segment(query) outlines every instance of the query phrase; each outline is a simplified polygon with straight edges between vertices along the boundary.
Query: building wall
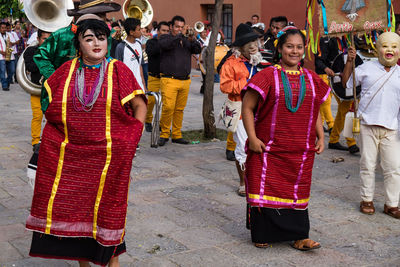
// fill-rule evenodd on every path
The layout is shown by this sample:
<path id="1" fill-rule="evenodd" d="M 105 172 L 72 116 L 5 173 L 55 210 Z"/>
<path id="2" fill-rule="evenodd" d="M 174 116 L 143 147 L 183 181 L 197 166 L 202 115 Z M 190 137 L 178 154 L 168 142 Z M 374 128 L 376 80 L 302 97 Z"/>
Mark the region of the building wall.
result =
<path id="1" fill-rule="evenodd" d="M 215 0 L 172 0 L 168 1 L 164 0 L 149 0 L 149 1 L 153 8 L 154 12 L 153 20 L 160 21 L 164 20 L 168 21 L 175 15 L 179 15 L 183 16 L 188 24 L 193 26 L 196 21 L 202 21 L 206 19 L 206 10 L 201 6 L 208 4 L 215 4 Z M 261 7 L 261 3 L 266 0 L 226 0 L 224 4 L 233 4 L 233 31 L 235 31 L 236 27 L 242 22 L 250 21 L 253 14 L 260 14 Z M 117 19 L 122 18 L 122 11 L 117 13 L 111 13 L 110 16 Z M 114 0 L 122 5 L 124 1 L 122 0 Z"/>
<path id="2" fill-rule="evenodd" d="M 271 17 L 282 16 L 286 16 L 290 22 L 291 21 L 295 23 L 296 27 L 301 28 L 305 28 L 306 0 L 261 0 L 261 8 L 262 20 L 266 25 L 267 28 Z"/>

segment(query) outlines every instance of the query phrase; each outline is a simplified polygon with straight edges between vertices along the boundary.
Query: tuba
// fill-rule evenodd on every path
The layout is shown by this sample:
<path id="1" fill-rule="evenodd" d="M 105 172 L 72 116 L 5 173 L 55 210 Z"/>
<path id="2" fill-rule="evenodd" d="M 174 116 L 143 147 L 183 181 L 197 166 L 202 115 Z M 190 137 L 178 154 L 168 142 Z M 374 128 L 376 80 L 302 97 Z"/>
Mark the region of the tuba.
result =
<path id="1" fill-rule="evenodd" d="M 67 9 L 74 9 L 73 0 L 24 0 L 24 8 L 26 16 L 32 24 L 43 31 L 52 32 L 69 25 L 74 17 L 67 16 Z M 22 53 L 18 61 L 16 68 L 16 75 L 19 85 L 28 93 L 34 95 L 40 95 L 42 86 L 31 82 L 26 72 L 24 58 Z"/>
<path id="2" fill-rule="evenodd" d="M 122 7 L 122 10 L 124 18 L 135 18 L 140 20 L 141 22 L 141 27 L 143 28 L 147 26 L 151 23 L 153 16 L 153 9 L 149 2 L 146 0 L 125 0 L 125 1 Z"/>

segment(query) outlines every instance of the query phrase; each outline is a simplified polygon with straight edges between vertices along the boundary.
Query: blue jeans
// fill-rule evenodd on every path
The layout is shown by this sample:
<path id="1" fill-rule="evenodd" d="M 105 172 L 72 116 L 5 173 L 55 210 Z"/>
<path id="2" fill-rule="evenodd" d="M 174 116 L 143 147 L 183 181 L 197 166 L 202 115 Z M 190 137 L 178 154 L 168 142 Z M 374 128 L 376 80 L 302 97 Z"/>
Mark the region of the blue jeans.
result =
<path id="1" fill-rule="evenodd" d="M 8 88 L 8 82 L 6 78 L 6 64 L 5 60 L 0 60 L 0 79 L 3 90 L 4 88 Z"/>
<path id="2" fill-rule="evenodd" d="M 15 75 L 16 65 L 16 60 L 9 60 L 11 61 L 6 61 L 7 76 L 7 80 L 8 84 L 11 84 L 12 80 L 13 82 L 14 73 Z"/>

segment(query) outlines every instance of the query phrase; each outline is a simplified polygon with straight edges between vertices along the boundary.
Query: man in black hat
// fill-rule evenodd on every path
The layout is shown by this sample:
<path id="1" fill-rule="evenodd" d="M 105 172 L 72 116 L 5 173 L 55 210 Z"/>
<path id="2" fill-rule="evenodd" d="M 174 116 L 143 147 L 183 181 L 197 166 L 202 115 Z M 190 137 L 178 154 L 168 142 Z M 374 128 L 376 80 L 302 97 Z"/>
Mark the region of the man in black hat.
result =
<path id="1" fill-rule="evenodd" d="M 76 50 L 73 42 L 74 34 L 78 25 L 72 24 L 64 28 L 62 28 L 51 34 L 51 35 L 38 49 L 34 57 L 34 60 L 45 80 L 51 76 L 57 68 L 67 61 L 75 57 L 76 57 Z M 80 17 L 76 22 L 76 24 L 85 19 L 100 19 L 105 20 L 106 16 L 106 13 L 119 11 L 121 7 L 119 4 L 102 0 L 81 0 L 80 3 L 74 2 L 76 8 L 67 10 L 68 16 L 73 16 L 76 18 Z M 42 110 L 46 110 L 49 102 L 46 90 L 42 90 L 41 105 L 42 103 Z M 108 48 L 110 51 L 111 43 L 111 38 L 109 35 L 108 44 Z"/>
<path id="2" fill-rule="evenodd" d="M 236 28 L 235 41 L 232 45 L 232 54 L 222 66 L 220 74 L 221 79 L 220 90 L 224 93 L 228 94 L 228 98 L 227 102 L 232 103 L 232 106 L 236 106 L 238 102 L 241 103 L 241 98 L 240 94 L 247 82 L 253 75 L 257 73 L 257 68 L 256 66 L 262 59 L 259 49 L 258 40 L 259 36 L 248 24 L 241 24 Z M 244 150 L 247 135 L 241 120 L 238 120 L 236 129 L 232 128 L 233 129 L 228 128 L 229 132 L 228 139 L 231 143 L 232 135 L 232 131 L 236 131 L 233 134 L 233 138 L 236 143 L 236 147 L 234 153 L 236 161 L 237 170 L 240 178 L 240 185 L 238 191 L 237 191 L 240 196 L 245 196 L 244 179 L 244 164 L 246 160 L 246 154 Z M 227 119 L 234 121 L 235 117 L 240 118 L 240 112 L 238 109 L 234 115 Z"/>

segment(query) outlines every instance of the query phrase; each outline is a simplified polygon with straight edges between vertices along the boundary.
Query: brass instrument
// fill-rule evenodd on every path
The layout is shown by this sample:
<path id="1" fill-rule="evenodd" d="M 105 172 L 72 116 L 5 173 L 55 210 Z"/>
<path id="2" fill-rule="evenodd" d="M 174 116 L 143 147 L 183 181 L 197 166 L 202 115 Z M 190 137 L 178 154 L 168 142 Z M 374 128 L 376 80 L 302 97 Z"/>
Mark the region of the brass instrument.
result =
<path id="1" fill-rule="evenodd" d="M 194 30 L 199 33 L 203 32 L 205 28 L 205 26 L 203 22 L 199 21 L 197 21 L 194 25 Z"/>
<path id="2" fill-rule="evenodd" d="M 14 51 L 12 47 L 11 46 L 11 42 L 9 37 L 7 37 L 6 42 L 6 47 L 5 54 L 6 52 L 5 57 L 5 61 L 10 61 L 11 59 L 12 52 Z"/>
<path id="3" fill-rule="evenodd" d="M 125 1 L 122 7 L 122 10 L 124 18 L 135 18 L 141 20 L 141 27 L 143 28 L 147 26 L 151 23 L 153 16 L 153 9 L 149 1 L 145 0 L 125 0 Z"/>
<path id="4" fill-rule="evenodd" d="M 25 14 L 30 22 L 35 26 L 43 31 L 52 32 L 69 25 L 74 17 L 67 16 L 67 9 L 73 9 L 74 5 L 72 0 L 24 0 L 24 6 Z M 34 95 L 41 95 L 41 85 L 34 84 L 29 78 L 26 72 L 24 58 L 24 51 L 19 58 L 16 68 L 16 75 L 19 85 L 28 93 Z M 35 41 L 32 45 L 38 45 Z"/>

